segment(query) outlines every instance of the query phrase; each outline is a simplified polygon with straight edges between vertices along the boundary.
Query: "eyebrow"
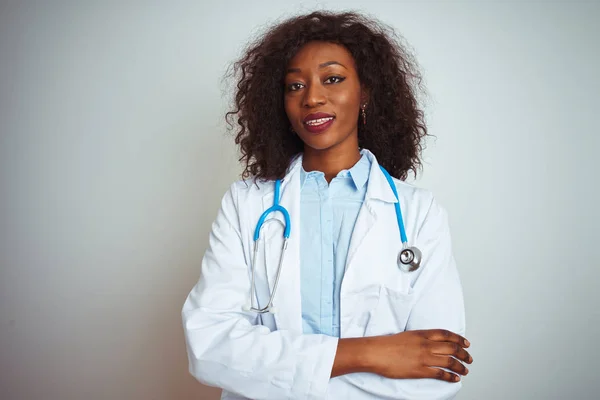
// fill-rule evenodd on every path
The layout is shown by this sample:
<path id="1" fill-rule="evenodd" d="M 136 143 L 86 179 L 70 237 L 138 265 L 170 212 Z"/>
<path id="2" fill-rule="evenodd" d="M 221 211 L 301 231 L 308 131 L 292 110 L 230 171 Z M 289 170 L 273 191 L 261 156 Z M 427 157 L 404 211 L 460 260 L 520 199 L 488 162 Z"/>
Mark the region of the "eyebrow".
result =
<path id="1" fill-rule="evenodd" d="M 344 65 L 339 62 L 335 61 L 328 61 L 319 65 L 319 69 L 321 69 L 331 65 L 339 65 L 347 69 Z M 301 69 L 297 68 L 289 68 L 288 70 L 287 68 L 287 73 L 292 73 L 301 72 Z"/>

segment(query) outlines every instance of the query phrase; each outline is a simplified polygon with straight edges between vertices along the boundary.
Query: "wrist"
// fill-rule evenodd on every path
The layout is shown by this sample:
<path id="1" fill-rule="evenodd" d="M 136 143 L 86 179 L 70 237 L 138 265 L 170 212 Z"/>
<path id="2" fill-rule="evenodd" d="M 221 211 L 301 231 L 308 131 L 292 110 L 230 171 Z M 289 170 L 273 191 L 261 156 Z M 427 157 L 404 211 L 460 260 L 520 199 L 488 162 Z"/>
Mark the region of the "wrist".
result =
<path id="1" fill-rule="evenodd" d="M 361 351 L 360 358 L 358 362 L 361 368 L 365 372 L 376 372 L 379 364 L 378 350 L 379 342 L 380 337 L 374 336 L 376 337 L 370 337 L 360 338 L 363 342 Z"/>
<path id="2" fill-rule="evenodd" d="M 367 337 L 363 338 L 349 338 L 339 339 L 331 377 L 333 377 L 350 373 L 363 372 L 373 372 L 377 367 L 377 363 L 378 359 L 376 353 L 377 342 L 377 337 Z"/>

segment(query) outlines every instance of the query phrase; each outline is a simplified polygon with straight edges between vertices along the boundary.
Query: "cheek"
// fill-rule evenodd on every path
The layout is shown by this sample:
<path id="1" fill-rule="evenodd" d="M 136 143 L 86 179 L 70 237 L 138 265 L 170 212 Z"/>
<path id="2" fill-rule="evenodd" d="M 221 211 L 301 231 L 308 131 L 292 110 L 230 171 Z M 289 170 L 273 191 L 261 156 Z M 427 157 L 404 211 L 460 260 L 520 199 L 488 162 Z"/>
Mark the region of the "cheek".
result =
<path id="1" fill-rule="evenodd" d="M 330 101 L 337 106 L 345 109 L 358 108 L 360 105 L 360 91 L 353 88 L 349 89 L 344 88 L 344 90 L 335 91 L 330 94 Z"/>
<path id="2" fill-rule="evenodd" d="M 343 115 L 344 120 L 352 120 L 358 115 L 360 104 L 360 97 L 353 93 L 344 92 L 346 93 L 340 93 L 336 95 L 334 100 L 335 104 L 338 109 Z"/>

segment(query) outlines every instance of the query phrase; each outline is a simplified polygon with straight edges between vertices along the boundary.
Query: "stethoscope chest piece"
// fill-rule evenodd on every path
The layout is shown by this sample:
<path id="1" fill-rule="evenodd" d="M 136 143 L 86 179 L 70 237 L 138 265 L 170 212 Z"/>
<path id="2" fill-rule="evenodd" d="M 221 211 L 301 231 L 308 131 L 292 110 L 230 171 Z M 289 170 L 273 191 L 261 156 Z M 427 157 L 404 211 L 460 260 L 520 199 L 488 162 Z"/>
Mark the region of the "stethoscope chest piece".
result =
<path id="1" fill-rule="evenodd" d="M 399 252 L 397 262 L 398 266 L 402 271 L 407 272 L 412 272 L 418 269 L 420 266 L 422 255 L 419 249 L 415 247 L 403 247 L 401 251 Z"/>

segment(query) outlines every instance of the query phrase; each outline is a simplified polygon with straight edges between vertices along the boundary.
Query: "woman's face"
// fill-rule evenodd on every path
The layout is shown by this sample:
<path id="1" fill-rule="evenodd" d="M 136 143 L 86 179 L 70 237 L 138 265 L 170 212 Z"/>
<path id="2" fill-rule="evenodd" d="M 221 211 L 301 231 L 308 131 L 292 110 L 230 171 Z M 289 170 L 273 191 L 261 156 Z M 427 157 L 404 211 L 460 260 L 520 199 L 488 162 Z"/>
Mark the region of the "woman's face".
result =
<path id="1" fill-rule="evenodd" d="M 285 79 L 285 89 L 284 100 L 286 113 L 293 129 L 305 144 L 305 150 L 327 150 L 346 145 L 358 149 L 357 123 L 361 105 L 366 99 L 361 87 L 353 58 L 346 48 L 338 44 L 314 41 L 303 46 L 289 62 Z"/>

